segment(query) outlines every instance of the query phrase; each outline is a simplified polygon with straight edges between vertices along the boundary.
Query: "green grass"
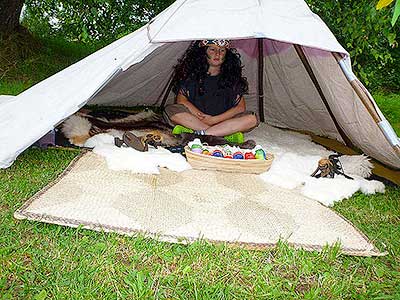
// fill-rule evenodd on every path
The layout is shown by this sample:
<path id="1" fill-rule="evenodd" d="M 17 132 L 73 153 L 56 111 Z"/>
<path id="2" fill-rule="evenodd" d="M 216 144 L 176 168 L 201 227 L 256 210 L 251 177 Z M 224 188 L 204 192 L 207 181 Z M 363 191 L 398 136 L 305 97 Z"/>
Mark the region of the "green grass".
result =
<path id="1" fill-rule="evenodd" d="M 10 36 L 7 40 L 0 40 L 0 94 L 5 94 L 16 95 L 31 86 L 54 74 L 84 57 L 90 54 L 100 47 L 100 45 L 88 45 L 84 44 L 67 42 L 61 39 L 38 39 L 28 35 Z"/>
<path id="2" fill-rule="evenodd" d="M 380 94 L 378 93 L 374 95 L 374 99 L 375 99 L 382 112 L 389 121 L 399 137 L 400 135 L 400 94 Z"/>
<path id="3" fill-rule="evenodd" d="M 384 194 L 366 196 L 360 193 L 335 205 L 333 209 L 347 218 L 367 235 L 381 251 L 388 251 L 388 256 L 376 258 L 351 257 L 340 254 L 337 247 L 326 248 L 320 253 L 294 249 L 282 242 L 271 250 L 253 251 L 229 247 L 223 244 L 215 245 L 202 241 L 189 245 L 178 245 L 160 242 L 139 236 L 130 237 L 28 221 L 18 221 L 12 215 L 23 203 L 59 175 L 80 151 L 74 150 L 50 150 L 27 149 L 11 167 L 0 172 L 0 299 L 324 299 L 400 299 L 400 189 L 388 188 Z M 1 80 L 0 93 L 16 94 L 45 77 L 86 55 L 94 49 L 85 46 L 63 45 L 59 42 L 42 41 L 45 51 L 36 57 L 32 53 L 30 61 L 22 61 L 20 67 L 7 73 L 7 80 Z M 377 95 L 377 101 L 395 128 L 399 130 L 400 95 Z"/>
<path id="4" fill-rule="evenodd" d="M 21 155 L 13 166 L 0 172 L 0 271 L 0 294 L 3 299 L 27 299 L 46 294 L 49 299 L 91 299 L 95 294 L 100 299 L 156 299 L 300 299 L 395 299 L 400 296 L 400 189 L 389 188 L 385 194 L 367 196 L 360 194 L 335 205 L 334 209 L 349 219 L 372 239 L 377 247 L 390 254 L 380 258 L 366 258 L 342 256 L 336 247 L 327 248 L 321 253 L 293 249 L 282 243 L 273 249 L 262 251 L 253 251 L 199 242 L 186 246 L 159 242 L 139 236 L 129 237 L 27 221 L 19 221 L 13 218 L 13 214 L 24 202 L 56 177 L 79 152 L 52 149 L 46 150 L 30 149 Z"/>

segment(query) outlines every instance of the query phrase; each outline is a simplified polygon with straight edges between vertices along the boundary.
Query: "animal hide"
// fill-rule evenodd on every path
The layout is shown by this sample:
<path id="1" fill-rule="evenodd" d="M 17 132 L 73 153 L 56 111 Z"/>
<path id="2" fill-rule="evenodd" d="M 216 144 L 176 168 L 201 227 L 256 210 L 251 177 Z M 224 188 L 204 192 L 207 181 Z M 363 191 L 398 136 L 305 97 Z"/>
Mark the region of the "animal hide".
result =
<path id="1" fill-rule="evenodd" d="M 222 137 L 208 135 L 202 136 L 190 133 L 184 133 L 180 135 L 172 135 L 172 129 L 164 120 L 161 114 L 158 114 L 151 110 L 147 110 L 133 114 L 131 112 L 114 110 L 106 111 L 92 111 L 87 109 L 83 109 L 68 118 L 61 126 L 61 131 L 71 144 L 78 146 L 84 146 L 86 141 L 91 137 L 97 134 L 106 133 L 116 136 L 121 136 L 125 131 L 129 131 L 139 137 L 143 137 L 150 133 L 160 135 L 164 145 L 167 147 L 176 146 L 183 146 L 195 138 L 199 138 L 203 142 L 212 146 L 217 145 L 228 144 L 233 146 L 238 144 L 233 143 L 229 143 Z M 249 140 L 239 146 L 239 147 L 250 149 L 255 147 L 255 141 Z"/>
<path id="2" fill-rule="evenodd" d="M 147 110 L 133 114 L 128 112 L 112 110 L 108 112 L 102 111 L 93 111 L 85 109 L 76 113 L 67 119 L 61 126 L 61 131 L 71 144 L 78 146 L 84 146 L 85 142 L 91 137 L 97 134 L 104 133 L 108 133 L 114 136 L 119 136 L 126 131 L 131 131 L 136 135 L 141 136 L 151 132 L 156 132 L 160 134 L 167 145 L 178 145 L 178 139 L 171 134 L 171 128 L 165 123 L 160 115 L 151 110 Z"/>

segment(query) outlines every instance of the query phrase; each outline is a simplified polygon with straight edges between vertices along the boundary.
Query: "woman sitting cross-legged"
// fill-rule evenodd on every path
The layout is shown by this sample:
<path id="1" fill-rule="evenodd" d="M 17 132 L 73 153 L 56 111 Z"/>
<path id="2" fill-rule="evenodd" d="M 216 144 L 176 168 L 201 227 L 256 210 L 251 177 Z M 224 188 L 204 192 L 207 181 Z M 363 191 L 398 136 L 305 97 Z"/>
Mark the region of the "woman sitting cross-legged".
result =
<path id="1" fill-rule="evenodd" d="M 248 91 L 248 83 L 246 78 L 242 76 L 242 66 L 239 55 L 236 50 L 229 47 L 229 40 L 205 40 L 194 42 L 188 49 L 175 67 L 175 74 L 173 80 L 173 90 L 177 96 L 175 104 L 166 106 L 165 111 L 167 120 L 174 125 L 173 134 L 180 134 L 185 132 L 203 135 L 211 135 L 224 137 L 227 141 L 235 143 L 243 143 L 244 139 L 242 132 L 247 132 L 258 126 L 259 122 L 255 113 L 247 111 L 244 96 Z"/>

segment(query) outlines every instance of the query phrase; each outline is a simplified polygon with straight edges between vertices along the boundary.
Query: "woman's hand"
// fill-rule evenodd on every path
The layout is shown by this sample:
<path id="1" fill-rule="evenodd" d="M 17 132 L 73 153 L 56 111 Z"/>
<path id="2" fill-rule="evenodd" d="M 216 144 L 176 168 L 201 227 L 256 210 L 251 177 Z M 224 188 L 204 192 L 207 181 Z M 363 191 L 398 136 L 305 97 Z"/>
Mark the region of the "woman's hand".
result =
<path id="1" fill-rule="evenodd" d="M 219 122 L 215 117 L 204 113 L 200 111 L 196 113 L 197 118 L 207 125 L 210 126 L 217 124 Z"/>
<path id="2" fill-rule="evenodd" d="M 209 126 L 212 126 L 220 122 L 219 121 L 215 116 L 213 116 L 209 115 L 205 114 L 204 115 L 203 113 L 204 117 L 201 121 Z"/>
<path id="3" fill-rule="evenodd" d="M 203 120 L 207 115 L 200 111 L 199 111 L 197 112 L 196 112 L 195 116 L 196 114 L 196 116 L 199 120 Z"/>

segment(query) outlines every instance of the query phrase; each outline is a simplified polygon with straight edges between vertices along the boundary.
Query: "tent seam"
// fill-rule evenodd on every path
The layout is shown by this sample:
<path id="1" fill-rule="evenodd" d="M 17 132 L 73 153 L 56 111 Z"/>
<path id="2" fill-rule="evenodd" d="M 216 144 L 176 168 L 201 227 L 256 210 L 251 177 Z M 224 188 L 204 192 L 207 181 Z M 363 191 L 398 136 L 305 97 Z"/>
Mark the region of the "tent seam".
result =
<path id="1" fill-rule="evenodd" d="M 152 43 L 152 41 L 159 33 L 169 21 L 176 13 L 188 0 L 184 0 L 182 4 L 172 13 L 160 28 L 157 33 L 154 34 L 153 39 L 152 39 L 150 35 L 150 31 L 149 26 L 150 28 L 150 22 L 148 25 L 148 37 L 150 42 Z"/>

